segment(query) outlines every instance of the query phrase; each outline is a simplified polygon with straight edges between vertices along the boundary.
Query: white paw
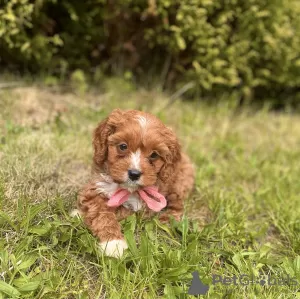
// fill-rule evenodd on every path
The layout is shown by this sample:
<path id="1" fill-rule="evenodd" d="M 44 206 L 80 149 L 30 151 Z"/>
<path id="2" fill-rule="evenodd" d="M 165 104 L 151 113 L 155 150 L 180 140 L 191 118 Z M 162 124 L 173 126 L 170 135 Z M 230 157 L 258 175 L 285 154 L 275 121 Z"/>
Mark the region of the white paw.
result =
<path id="1" fill-rule="evenodd" d="M 125 240 L 113 240 L 111 241 L 101 242 L 99 245 L 104 254 L 107 256 L 118 258 L 122 257 L 124 250 L 128 248 L 128 246 Z"/>
<path id="2" fill-rule="evenodd" d="M 71 217 L 76 217 L 80 218 L 82 216 L 81 212 L 77 209 L 75 209 L 71 211 L 70 214 Z"/>

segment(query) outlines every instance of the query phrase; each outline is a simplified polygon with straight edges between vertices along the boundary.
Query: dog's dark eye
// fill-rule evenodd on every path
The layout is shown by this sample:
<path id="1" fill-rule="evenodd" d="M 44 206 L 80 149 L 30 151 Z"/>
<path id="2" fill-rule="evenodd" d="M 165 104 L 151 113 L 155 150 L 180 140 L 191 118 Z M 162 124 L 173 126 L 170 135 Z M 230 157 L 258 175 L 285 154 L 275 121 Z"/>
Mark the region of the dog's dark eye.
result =
<path id="1" fill-rule="evenodd" d="M 127 150 L 128 146 L 127 148 L 127 144 L 123 143 L 119 145 L 119 149 L 122 151 L 123 151 Z"/>
<path id="2" fill-rule="evenodd" d="M 159 156 L 157 152 L 152 152 L 152 153 L 149 157 L 149 159 L 153 161 L 154 160 L 156 160 Z"/>

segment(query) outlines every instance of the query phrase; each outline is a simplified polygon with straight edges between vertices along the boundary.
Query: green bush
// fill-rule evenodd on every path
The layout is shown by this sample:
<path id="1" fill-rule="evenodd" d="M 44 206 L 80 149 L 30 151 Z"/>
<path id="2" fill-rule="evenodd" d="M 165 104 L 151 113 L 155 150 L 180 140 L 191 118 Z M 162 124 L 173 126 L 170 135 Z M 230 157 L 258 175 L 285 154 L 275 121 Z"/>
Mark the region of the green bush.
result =
<path id="1" fill-rule="evenodd" d="M 244 95 L 251 96 L 255 90 L 263 94 L 286 90 L 297 90 L 300 86 L 300 2 L 296 0 L 169 0 L 121 0 L 117 1 L 93 0 L 82 1 L 72 0 L 2 0 L 3 4 L 0 10 L 0 42 L 1 64 L 38 72 L 43 71 L 63 75 L 77 69 L 93 72 L 100 67 L 103 72 L 114 73 L 129 70 L 139 77 L 149 73 L 158 75 L 166 87 L 178 87 L 189 82 L 195 82 L 193 91 L 202 94 L 217 95 L 225 91 L 238 90 Z"/>

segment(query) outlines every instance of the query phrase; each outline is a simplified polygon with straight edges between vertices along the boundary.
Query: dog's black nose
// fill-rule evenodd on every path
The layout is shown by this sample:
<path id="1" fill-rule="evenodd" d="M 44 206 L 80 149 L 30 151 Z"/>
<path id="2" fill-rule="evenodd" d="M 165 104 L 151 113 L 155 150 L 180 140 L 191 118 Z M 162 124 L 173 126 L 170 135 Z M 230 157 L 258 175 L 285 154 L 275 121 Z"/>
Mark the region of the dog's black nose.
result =
<path id="1" fill-rule="evenodd" d="M 141 175 L 141 172 L 139 170 L 133 169 L 129 169 L 128 171 L 128 175 L 130 179 L 130 180 L 135 181 L 139 179 Z"/>

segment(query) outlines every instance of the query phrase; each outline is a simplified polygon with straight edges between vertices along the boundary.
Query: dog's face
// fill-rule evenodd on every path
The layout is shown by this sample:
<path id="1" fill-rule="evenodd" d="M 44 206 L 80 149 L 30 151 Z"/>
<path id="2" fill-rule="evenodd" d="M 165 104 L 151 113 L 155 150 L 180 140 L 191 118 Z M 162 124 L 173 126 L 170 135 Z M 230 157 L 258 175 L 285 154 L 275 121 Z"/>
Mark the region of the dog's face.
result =
<path id="1" fill-rule="evenodd" d="M 163 180 L 166 175 L 166 169 L 170 170 L 180 158 L 180 148 L 177 139 L 172 130 L 168 128 L 158 119 L 153 115 L 139 111 L 133 110 L 126 111 L 114 110 L 106 120 L 99 124 L 94 133 L 94 163 L 99 167 L 105 170 L 115 182 L 130 190 L 135 190 L 141 187 L 154 185 L 160 177 Z"/>

